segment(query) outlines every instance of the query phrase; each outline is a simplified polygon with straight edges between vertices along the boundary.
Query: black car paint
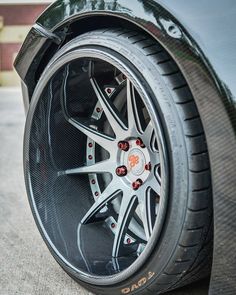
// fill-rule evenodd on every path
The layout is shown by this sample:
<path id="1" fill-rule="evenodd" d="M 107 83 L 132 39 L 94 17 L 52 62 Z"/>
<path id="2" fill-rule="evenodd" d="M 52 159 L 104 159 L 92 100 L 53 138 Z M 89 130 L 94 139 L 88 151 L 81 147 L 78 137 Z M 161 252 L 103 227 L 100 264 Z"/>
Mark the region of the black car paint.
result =
<path id="1" fill-rule="evenodd" d="M 118 19 L 125 23 L 129 22 L 146 31 L 161 43 L 173 57 L 179 66 L 188 82 L 197 104 L 204 125 L 210 156 L 214 197 L 214 259 L 210 294 L 236 294 L 235 274 L 236 256 L 234 249 L 236 245 L 235 227 L 236 223 L 236 170 L 236 159 L 235 155 L 236 147 L 236 74 L 236 36 L 234 30 L 234 25 L 236 17 L 236 6 L 234 0 L 219 1 L 219 0 L 200 1 L 140 0 L 93 0 L 59 0 L 52 4 L 39 18 L 36 25 L 32 28 L 15 62 L 15 66 L 23 81 L 26 104 L 32 95 L 35 85 L 47 62 L 46 56 L 53 55 L 63 43 L 69 39 L 74 22 L 84 32 L 84 20 L 88 19 L 88 23 L 93 22 L 93 17 L 103 17 L 103 23 L 110 27 L 112 18 Z"/>

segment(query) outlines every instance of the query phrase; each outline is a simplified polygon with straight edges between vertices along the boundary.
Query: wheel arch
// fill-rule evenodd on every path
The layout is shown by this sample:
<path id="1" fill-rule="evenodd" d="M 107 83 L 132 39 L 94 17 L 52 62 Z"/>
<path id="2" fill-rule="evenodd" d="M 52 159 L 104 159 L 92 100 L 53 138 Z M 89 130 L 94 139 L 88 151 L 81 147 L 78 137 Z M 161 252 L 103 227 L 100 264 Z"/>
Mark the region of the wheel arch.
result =
<path id="1" fill-rule="evenodd" d="M 147 34 L 162 45 L 174 59 L 190 84 L 192 83 L 185 74 L 185 67 L 184 60 L 194 60 L 196 57 L 196 62 L 200 63 L 205 66 L 205 70 L 214 82 L 216 87 L 221 91 L 220 81 L 202 52 L 200 48 L 191 36 L 190 30 L 187 31 L 178 21 L 174 16 L 160 5 L 153 1 L 147 1 L 147 3 L 141 3 L 144 1 L 135 0 L 122 6 L 117 3 L 115 7 L 105 6 L 96 7 L 87 5 L 87 1 L 74 1 L 58 0 L 47 8 L 39 18 L 28 34 L 14 63 L 15 68 L 24 83 L 28 89 L 29 101 L 40 76 L 54 54 L 64 45 L 76 37 L 82 34 L 95 29 L 115 27 L 121 26 L 132 30 L 140 30 Z M 125 2 L 121 0 L 117 2 Z"/>
<path id="2" fill-rule="evenodd" d="M 40 24 L 36 23 L 32 29 L 30 34 L 33 35 L 41 41 L 44 40 L 43 44 L 38 49 L 34 57 L 35 63 L 30 65 L 26 72 L 24 68 L 20 70 L 20 63 L 16 59 L 15 66 L 17 71 L 21 75 L 20 71 L 22 71 L 22 80 L 26 83 L 29 93 L 29 100 L 30 100 L 38 80 L 52 57 L 63 46 L 80 35 L 98 29 L 114 27 L 119 27 L 121 26 L 131 30 L 140 30 L 150 35 L 150 32 L 138 23 L 123 17 L 118 14 L 113 15 L 108 13 L 94 13 L 78 14 L 57 26 L 52 33 L 46 30 Z"/>

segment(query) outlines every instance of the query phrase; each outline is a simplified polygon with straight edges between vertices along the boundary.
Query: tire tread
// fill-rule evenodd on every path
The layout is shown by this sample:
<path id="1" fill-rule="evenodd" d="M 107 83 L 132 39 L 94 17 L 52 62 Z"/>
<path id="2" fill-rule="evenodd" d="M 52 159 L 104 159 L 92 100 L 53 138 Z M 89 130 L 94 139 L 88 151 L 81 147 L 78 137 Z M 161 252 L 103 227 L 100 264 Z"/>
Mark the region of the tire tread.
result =
<path id="1" fill-rule="evenodd" d="M 132 43 L 145 53 L 148 58 L 157 65 L 159 71 L 173 95 L 183 126 L 187 145 L 189 165 L 189 172 L 191 176 L 192 182 L 189 195 L 188 207 L 186 211 L 186 219 L 182 234 L 176 249 L 176 255 L 173 255 L 173 259 L 169 262 L 166 269 L 163 273 L 162 277 L 158 278 L 154 284 L 148 288 L 150 291 L 161 292 L 180 287 L 205 277 L 209 273 L 211 262 L 212 240 L 211 222 L 212 218 L 212 209 L 211 190 L 211 180 L 210 165 L 205 136 L 199 113 L 189 88 L 183 76 L 170 56 L 158 46 L 153 45 L 147 46 L 142 44 L 148 40 L 140 36 L 140 40 Z M 181 256 L 177 254 L 182 247 Z M 207 250 L 206 243 L 207 239 L 209 245 Z M 192 255 L 189 255 L 188 250 L 191 250 Z M 166 288 L 162 287 L 166 284 Z M 163 274 L 165 278 L 163 281 Z"/>

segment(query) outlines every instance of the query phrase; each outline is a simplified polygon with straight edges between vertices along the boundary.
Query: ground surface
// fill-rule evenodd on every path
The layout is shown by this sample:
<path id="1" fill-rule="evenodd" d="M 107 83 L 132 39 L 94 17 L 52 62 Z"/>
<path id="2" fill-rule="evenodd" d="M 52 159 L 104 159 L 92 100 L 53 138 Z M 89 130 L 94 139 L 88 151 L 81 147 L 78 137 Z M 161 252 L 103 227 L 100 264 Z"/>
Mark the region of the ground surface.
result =
<path id="1" fill-rule="evenodd" d="M 13 295 L 17 294 L 24 295 L 90 295 L 92 294 L 84 290 L 62 271 L 49 253 L 40 236 L 34 223 L 28 204 L 24 187 L 22 163 L 22 146 L 24 119 L 24 112 L 20 92 L 16 90 L 9 89 L 5 90 L 0 90 L 0 295 Z M 207 289 L 208 281 L 203 281 L 184 289 L 174 292 L 169 293 L 169 295 L 207 295 Z"/>

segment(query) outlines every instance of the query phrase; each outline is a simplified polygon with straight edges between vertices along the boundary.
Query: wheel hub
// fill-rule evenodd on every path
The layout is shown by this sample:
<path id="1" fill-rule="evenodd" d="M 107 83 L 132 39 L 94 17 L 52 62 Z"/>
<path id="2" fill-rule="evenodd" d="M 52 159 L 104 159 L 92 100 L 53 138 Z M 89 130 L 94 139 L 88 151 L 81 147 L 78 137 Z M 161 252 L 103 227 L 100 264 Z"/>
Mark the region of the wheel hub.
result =
<path id="1" fill-rule="evenodd" d="M 145 171 L 145 167 L 146 161 L 144 153 L 138 148 L 135 148 L 131 150 L 128 155 L 128 170 L 135 176 L 140 176 Z"/>
<path id="2" fill-rule="evenodd" d="M 133 184 L 139 179 L 144 183 L 150 175 L 150 170 L 152 169 L 147 169 L 147 167 L 150 167 L 150 155 L 148 149 L 145 145 L 141 144 L 139 144 L 143 142 L 139 139 L 133 139 L 126 141 L 122 141 L 127 143 L 126 146 L 129 146 L 129 149 L 124 150 L 120 148 L 118 151 L 118 166 L 121 167 L 126 167 L 126 173 L 117 176 L 124 176 L 124 181 L 129 185 Z"/>

